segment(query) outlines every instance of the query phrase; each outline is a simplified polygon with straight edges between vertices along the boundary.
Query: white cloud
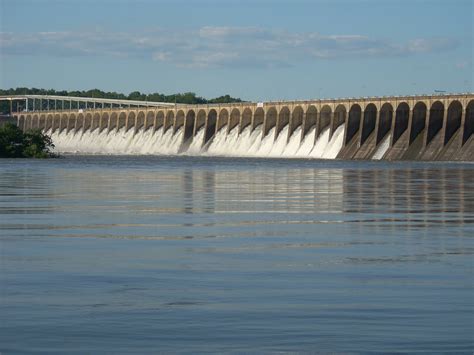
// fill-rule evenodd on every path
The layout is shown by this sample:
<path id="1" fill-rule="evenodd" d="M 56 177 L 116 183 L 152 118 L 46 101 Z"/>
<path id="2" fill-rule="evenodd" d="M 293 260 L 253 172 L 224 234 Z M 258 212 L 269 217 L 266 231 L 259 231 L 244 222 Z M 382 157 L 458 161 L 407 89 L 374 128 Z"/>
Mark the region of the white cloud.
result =
<path id="1" fill-rule="evenodd" d="M 98 30 L 87 32 L 72 31 L 58 32 L 42 32 L 22 34 L 18 33 L 0 33 L 0 55 L 7 55 L 95 56 L 141 57 L 160 62 L 169 62 L 182 67 L 247 67 L 251 66 L 268 67 L 296 65 L 298 62 L 317 59 L 363 57 L 389 57 L 441 52 L 455 48 L 459 43 L 448 38 L 438 38 L 432 39 L 420 38 L 401 43 L 355 34 L 323 35 L 315 32 L 301 33 L 253 27 L 216 27 L 207 26 L 194 30 L 159 29 L 135 33 L 109 32 Z"/>
<path id="2" fill-rule="evenodd" d="M 420 39 L 414 39 L 409 41 L 405 49 L 409 52 L 414 53 L 422 53 L 439 51 L 452 49 L 457 46 L 457 41 L 450 40 L 446 38 L 442 38 L 426 39 L 418 38 Z"/>

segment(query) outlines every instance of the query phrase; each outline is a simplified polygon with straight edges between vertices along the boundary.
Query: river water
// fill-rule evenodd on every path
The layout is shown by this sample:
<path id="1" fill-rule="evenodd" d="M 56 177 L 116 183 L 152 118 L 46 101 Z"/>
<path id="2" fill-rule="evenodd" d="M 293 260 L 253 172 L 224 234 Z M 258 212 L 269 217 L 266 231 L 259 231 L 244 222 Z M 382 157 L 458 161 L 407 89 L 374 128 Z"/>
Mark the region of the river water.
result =
<path id="1" fill-rule="evenodd" d="M 0 349 L 2 353 L 39 351 L 47 353 L 156 352 L 472 352 L 474 348 L 474 223 L 474 164 L 354 162 L 269 159 L 127 156 L 69 156 L 51 160 L 0 160 Z"/>

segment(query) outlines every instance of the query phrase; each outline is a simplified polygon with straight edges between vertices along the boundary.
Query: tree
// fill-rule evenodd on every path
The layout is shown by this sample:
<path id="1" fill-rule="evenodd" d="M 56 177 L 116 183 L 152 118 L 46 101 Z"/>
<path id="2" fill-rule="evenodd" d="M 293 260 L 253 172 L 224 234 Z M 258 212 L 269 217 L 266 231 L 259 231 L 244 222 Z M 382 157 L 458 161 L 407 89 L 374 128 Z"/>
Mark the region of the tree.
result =
<path id="1" fill-rule="evenodd" d="M 0 158 L 18 158 L 22 157 L 29 158 L 46 158 L 56 156 L 50 151 L 55 147 L 50 137 L 41 132 L 41 130 L 32 130 L 25 133 L 20 130 L 16 125 L 9 123 L 0 128 Z"/>

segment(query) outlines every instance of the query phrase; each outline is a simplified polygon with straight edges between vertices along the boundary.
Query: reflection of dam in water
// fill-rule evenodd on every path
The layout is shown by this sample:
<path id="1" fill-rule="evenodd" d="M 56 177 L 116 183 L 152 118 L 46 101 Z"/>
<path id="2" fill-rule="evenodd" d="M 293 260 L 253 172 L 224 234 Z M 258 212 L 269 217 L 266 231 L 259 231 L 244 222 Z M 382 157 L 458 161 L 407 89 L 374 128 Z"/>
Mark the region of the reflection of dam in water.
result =
<path id="1" fill-rule="evenodd" d="M 406 231 L 423 234 L 430 227 L 438 225 L 441 231 L 448 225 L 459 225 L 458 235 L 469 234 L 474 221 L 474 172 L 471 168 L 431 167 L 414 168 L 400 166 L 386 169 L 360 168 L 353 169 L 343 168 L 304 168 L 245 171 L 240 170 L 212 171 L 183 170 L 180 180 L 183 202 L 183 213 L 200 215 L 208 213 L 219 213 L 231 215 L 247 214 L 248 222 L 251 226 L 252 215 L 269 213 L 268 223 L 290 223 L 307 224 L 309 229 L 314 224 L 323 225 L 346 224 L 348 229 L 359 228 L 363 225 L 378 235 L 382 233 L 395 234 Z M 277 217 L 278 213 L 286 217 Z M 228 188 L 230 182 L 233 189 Z"/>
<path id="2" fill-rule="evenodd" d="M 356 213 L 361 215 L 361 219 L 372 222 L 375 229 L 387 228 L 388 225 L 392 231 L 402 227 L 412 229 L 419 228 L 421 232 L 428 226 L 438 225 L 442 227 L 448 224 L 458 224 L 467 228 L 472 228 L 474 213 L 474 169 L 459 167 L 458 168 L 429 166 L 420 168 L 399 166 L 394 168 L 369 170 L 363 169 L 344 169 L 343 183 L 343 192 L 344 196 L 343 209 L 345 213 Z"/>
<path id="3" fill-rule="evenodd" d="M 474 98 L 472 94 L 456 95 L 393 97 L 283 102 L 222 104 L 216 105 L 186 105 L 159 107 L 116 108 L 112 104 L 107 107 L 103 102 L 99 109 L 95 99 L 93 109 L 82 109 L 78 102 L 76 111 L 70 100 L 67 110 L 41 111 L 14 114 L 21 129 L 39 128 L 51 134 L 59 152 L 90 154 L 143 154 L 174 155 L 178 154 L 235 156 L 361 159 L 408 160 L 474 160 Z"/>

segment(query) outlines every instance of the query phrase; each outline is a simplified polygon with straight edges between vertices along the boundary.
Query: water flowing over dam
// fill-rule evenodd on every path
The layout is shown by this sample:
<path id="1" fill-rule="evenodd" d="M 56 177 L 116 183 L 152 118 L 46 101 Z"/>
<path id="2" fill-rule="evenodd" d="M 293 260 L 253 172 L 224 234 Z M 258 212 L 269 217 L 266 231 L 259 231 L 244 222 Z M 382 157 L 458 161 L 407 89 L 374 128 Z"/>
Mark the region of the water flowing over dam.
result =
<path id="1" fill-rule="evenodd" d="M 230 156 L 241 157 L 263 157 L 312 158 L 331 159 L 335 158 L 341 149 L 343 144 L 344 127 L 340 126 L 331 139 L 329 139 L 329 130 L 324 131 L 315 142 L 313 129 L 301 142 L 301 129 L 296 130 L 289 140 L 286 140 L 287 128 L 284 129 L 278 139 L 274 140 L 274 128 L 262 139 L 261 129 L 251 130 L 249 126 L 239 134 L 237 127 L 229 133 L 221 129 L 210 143 L 206 145 L 201 144 L 204 138 L 205 130 L 200 130 L 189 145 L 182 145 L 184 131 L 180 128 L 176 133 L 169 129 L 166 133 L 161 130 L 155 131 L 151 130 L 134 132 L 123 128 L 117 131 L 109 132 L 105 131 L 69 132 L 53 132 L 49 131 L 56 146 L 56 151 L 64 153 L 87 154 L 120 154 L 186 155 Z"/>
<path id="2" fill-rule="evenodd" d="M 241 103 L 206 105 L 171 105 L 160 107 L 116 107 L 104 104 L 97 107 L 95 99 L 94 106 L 74 109 L 69 98 L 69 107 L 64 108 L 64 101 L 61 110 L 38 110 L 16 113 L 15 117 L 20 128 L 25 129 L 38 128 L 51 135 L 57 152 L 83 154 L 125 154 L 192 155 L 331 159 L 416 160 L 474 160 L 474 94 L 469 94 L 451 95 L 418 96 L 255 103 Z"/>

